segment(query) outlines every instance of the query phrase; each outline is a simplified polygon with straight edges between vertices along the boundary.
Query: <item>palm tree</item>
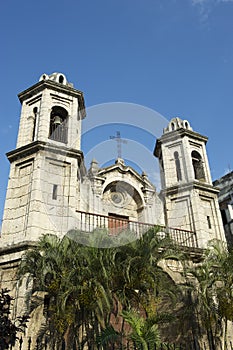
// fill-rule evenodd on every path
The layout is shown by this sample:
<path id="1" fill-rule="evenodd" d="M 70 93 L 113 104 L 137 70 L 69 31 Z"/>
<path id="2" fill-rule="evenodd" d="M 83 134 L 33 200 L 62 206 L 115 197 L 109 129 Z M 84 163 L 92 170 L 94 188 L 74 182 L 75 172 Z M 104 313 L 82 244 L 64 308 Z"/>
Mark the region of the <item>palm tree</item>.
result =
<path id="1" fill-rule="evenodd" d="M 127 322 L 122 313 L 134 308 L 140 311 L 140 315 L 145 319 L 151 319 L 158 316 L 158 306 L 168 293 L 163 289 L 175 285 L 159 265 L 160 260 L 170 257 L 177 259 L 177 254 L 170 255 L 172 251 L 166 239 L 160 239 L 157 234 L 157 230 L 151 230 L 135 241 L 129 234 L 129 243 L 119 246 L 122 237 L 109 237 L 107 230 L 97 230 L 90 234 L 85 234 L 75 231 L 69 232 L 67 236 L 60 239 L 54 235 L 44 235 L 39 241 L 36 247 L 27 252 L 23 258 L 19 270 L 19 276 L 23 277 L 27 273 L 33 280 L 33 291 L 41 291 L 46 295 L 47 305 L 47 330 L 55 341 L 54 348 L 59 347 L 63 340 L 69 348 L 77 345 L 81 350 L 86 343 L 90 349 L 94 348 L 94 344 L 99 335 L 111 325 L 120 335 L 124 333 Z M 118 326 L 114 322 L 114 317 L 120 319 Z M 122 241 L 126 243 L 125 236 Z"/>
<path id="2" fill-rule="evenodd" d="M 227 249 L 223 242 L 215 240 L 216 241 L 212 241 L 206 255 L 206 260 L 212 267 L 214 275 L 214 283 L 213 287 L 214 291 L 214 298 L 216 299 L 217 309 L 219 319 L 223 325 L 221 330 L 222 346 L 223 350 L 225 349 L 225 345 L 227 341 L 227 335 L 228 331 L 227 327 L 228 321 L 233 321 L 233 256 L 233 249 L 227 250 Z"/>
<path id="3" fill-rule="evenodd" d="M 34 280 L 32 292 L 37 291 L 45 292 L 47 303 L 47 324 L 49 331 L 52 336 L 51 339 L 56 339 L 56 342 L 59 344 L 64 336 L 68 339 L 68 334 L 71 332 L 72 324 L 74 324 L 74 315 L 77 315 L 73 311 L 78 305 L 71 305 L 72 299 L 79 290 L 72 288 L 70 276 L 75 269 L 77 273 L 76 276 L 81 276 L 81 268 L 78 259 L 78 248 L 71 244 L 70 240 L 65 237 L 61 240 L 54 235 L 44 235 L 39 241 L 37 246 L 33 249 L 27 252 L 23 258 L 18 272 L 21 279 L 25 274 L 29 274 L 29 277 Z M 70 292 L 67 297 L 67 291 L 72 289 L 72 297 Z M 80 283 L 76 283 L 77 288 Z"/>
<path id="4" fill-rule="evenodd" d="M 110 287 L 115 303 L 115 310 L 113 310 L 114 317 L 111 318 L 112 322 L 107 326 L 107 336 L 113 332 L 108 332 L 112 325 L 119 336 L 120 333 L 124 338 L 129 325 L 125 316 L 130 310 L 134 309 L 140 311 L 140 317 L 145 320 L 153 319 L 154 320 L 163 319 L 163 323 L 171 320 L 171 312 L 166 311 L 166 313 L 162 310 L 161 305 L 172 301 L 178 290 L 172 280 L 164 270 L 159 266 L 159 262 L 165 259 L 178 259 L 178 255 L 173 249 L 169 240 L 159 238 L 157 234 L 159 228 L 147 231 L 141 238 L 123 246 L 116 248 L 114 252 L 114 274 L 110 280 L 111 284 Z"/>
<path id="5" fill-rule="evenodd" d="M 139 348 L 143 350 L 147 350 L 159 344 L 160 344 L 160 336 L 158 328 L 158 323 L 156 319 L 151 317 L 145 318 L 141 316 L 138 312 L 132 310 L 128 311 L 123 311 L 122 314 L 125 320 L 131 327 L 131 331 L 127 337 Z"/>
<path id="6" fill-rule="evenodd" d="M 215 345 L 214 343 L 214 339 L 216 332 L 214 328 L 217 324 L 217 315 L 215 312 L 216 307 L 214 298 L 213 289 L 214 277 L 209 264 L 203 263 L 196 267 L 192 270 L 190 268 L 187 285 L 189 288 L 191 299 L 191 311 L 193 312 L 193 316 L 196 314 L 200 323 L 200 329 L 206 330 L 209 343 L 210 349 L 213 350 Z M 189 278 L 191 273 L 194 278 L 193 279 Z"/>
<path id="7" fill-rule="evenodd" d="M 187 285 L 192 296 L 192 305 L 195 309 L 194 311 L 198 316 L 201 328 L 206 330 L 208 338 L 210 349 L 214 349 L 216 344 L 221 341 L 223 350 L 225 346 L 227 338 L 227 322 L 233 320 L 233 272 L 232 267 L 233 259 L 233 255 L 232 251 L 227 251 L 226 247 L 220 241 L 212 241 L 206 251 L 202 262 L 192 268 L 188 268 L 186 271 L 187 275 Z"/>
<path id="8" fill-rule="evenodd" d="M 52 235 L 45 235 L 40 240 L 35 248 L 27 252 L 23 259 L 19 269 L 19 276 L 24 276 L 27 272 L 34 281 L 34 285 L 33 290 L 42 291 L 47 294 L 49 302 L 48 308 L 48 327 L 53 339 L 58 339 L 59 345 L 64 337 L 66 343 L 75 342 L 79 343 L 80 339 L 80 331 L 82 336 L 81 342 L 82 346 L 85 341 L 92 336 L 94 326 L 96 318 L 101 326 L 104 327 L 105 316 L 106 312 L 110 307 L 110 301 L 108 293 L 106 278 L 107 274 L 104 262 L 103 250 L 90 247 L 84 247 L 66 237 L 61 240 Z"/>
<path id="9" fill-rule="evenodd" d="M 115 254 L 116 278 L 112 281 L 116 283 L 113 287 L 119 299 L 122 302 L 123 308 L 144 307 L 145 310 L 151 295 L 156 296 L 167 293 L 161 286 L 170 279 L 167 273 L 159 265 L 160 261 L 168 259 L 178 259 L 178 256 L 172 248 L 171 250 L 171 242 L 165 238 L 166 239 L 160 239 L 157 235 L 158 229 L 151 229 L 139 239 L 131 243 L 120 248 Z"/>

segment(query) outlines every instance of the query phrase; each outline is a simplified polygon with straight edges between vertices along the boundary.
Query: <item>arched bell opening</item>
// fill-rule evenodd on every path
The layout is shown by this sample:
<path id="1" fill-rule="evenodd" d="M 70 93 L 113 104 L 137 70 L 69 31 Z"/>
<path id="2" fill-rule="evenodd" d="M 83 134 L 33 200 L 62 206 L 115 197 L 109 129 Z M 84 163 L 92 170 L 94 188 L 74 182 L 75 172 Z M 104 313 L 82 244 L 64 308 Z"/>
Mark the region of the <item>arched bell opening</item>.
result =
<path id="1" fill-rule="evenodd" d="M 201 155 L 196 151 L 192 151 L 191 155 L 192 157 L 192 161 L 194 173 L 195 180 L 196 179 L 200 181 L 205 181 L 205 174 L 203 165 L 203 161 Z"/>
<path id="2" fill-rule="evenodd" d="M 50 121 L 49 138 L 55 141 L 61 142 L 63 143 L 67 143 L 68 139 L 68 112 L 62 107 L 58 106 L 54 106 L 52 109 L 50 116 Z"/>

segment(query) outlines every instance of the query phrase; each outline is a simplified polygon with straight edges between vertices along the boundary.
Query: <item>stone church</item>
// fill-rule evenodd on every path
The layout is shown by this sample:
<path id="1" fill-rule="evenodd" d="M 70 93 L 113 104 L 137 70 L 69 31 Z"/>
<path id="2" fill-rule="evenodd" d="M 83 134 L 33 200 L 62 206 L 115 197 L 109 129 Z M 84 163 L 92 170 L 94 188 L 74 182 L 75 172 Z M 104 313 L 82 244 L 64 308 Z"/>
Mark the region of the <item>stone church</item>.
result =
<path id="1" fill-rule="evenodd" d="M 11 289 L 14 278 L 14 270 L 17 266 L 24 251 L 44 233 L 53 233 L 61 237 L 70 230 L 75 229 L 90 232 L 97 228 L 107 228 L 111 234 L 115 234 L 127 228 L 139 235 L 150 226 L 160 225 L 162 230 L 167 230 L 178 244 L 192 248 L 205 248 L 209 240 L 216 238 L 224 241 L 225 237 L 218 202 L 218 190 L 213 186 L 206 151 L 207 137 L 193 131 L 188 121 L 177 118 L 173 118 L 164 130 L 162 135 L 155 142 L 154 156 L 158 158 L 161 178 L 161 192 L 157 192 L 155 187 L 148 179 L 145 173 L 140 174 L 120 158 L 111 166 L 99 168 L 97 161 L 93 160 L 89 170 L 86 170 L 84 155 L 81 149 L 81 121 L 86 117 L 84 97 L 82 92 L 73 87 L 62 73 L 54 73 L 50 75 L 43 74 L 38 82 L 18 95 L 22 107 L 16 148 L 6 154 L 10 163 L 10 172 L 5 205 L 0 243 L 1 284 Z M 17 296 L 17 287 L 14 294 Z"/>

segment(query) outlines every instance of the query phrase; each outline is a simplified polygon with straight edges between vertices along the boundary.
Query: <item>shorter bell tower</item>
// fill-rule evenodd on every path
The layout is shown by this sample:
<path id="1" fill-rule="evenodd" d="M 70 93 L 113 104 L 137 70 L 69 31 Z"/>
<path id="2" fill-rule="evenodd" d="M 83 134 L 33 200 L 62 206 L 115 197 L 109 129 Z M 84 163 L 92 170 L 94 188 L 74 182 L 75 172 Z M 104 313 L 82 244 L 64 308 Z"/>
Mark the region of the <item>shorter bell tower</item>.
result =
<path id="1" fill-rule="evenodd" d="M 85 115 L 85 107 L 83 93 L 73 87 L 62 73 L 54 73 L 50 75 L 43 74 L 35 85 L 22 92 L 18 96 L 22 106 L 16 149 L 6 154 L 11 164 L 2 228 L 2 242 L 14 243 L 37 240 L 41 234 L 50 233 L 62 234 L 67 231 L 72 220 L 72 211 L 76 211 L 80 182 L 84 170 L 83 159 L 83 154 L 80 149 L 81 133 L 81 123 Z"/>
<path id="2" fill-rule="evenodd" d="M 159 159 L 161 179 L 162 191 L 164 202 L 165 220 L 167 226 L 186 230 L 195 231 L 199 248 L 205 248 L 209 240 L 216 239 L 225 240 L 218 202 L 217 195 L 218 191 L 213 187 L 210 172 L 206 150 L 207 137 L 193 131 L 188 121 L 177 118 L 173 118 L 165 129 L 162 136 L 157 140 L 154 154 Z"/>

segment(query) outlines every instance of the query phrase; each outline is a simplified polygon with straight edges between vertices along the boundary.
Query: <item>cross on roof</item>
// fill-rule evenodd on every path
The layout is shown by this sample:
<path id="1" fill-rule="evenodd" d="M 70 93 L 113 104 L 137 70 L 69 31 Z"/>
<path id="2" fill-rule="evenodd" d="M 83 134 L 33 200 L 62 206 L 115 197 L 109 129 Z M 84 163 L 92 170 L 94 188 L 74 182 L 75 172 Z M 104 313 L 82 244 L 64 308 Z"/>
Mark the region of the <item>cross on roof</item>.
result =
<path id="1" fill-rule="evenodd" d="M 117 143 L 117 154 L 118 158 L 122 158 L 122 146 L 123 142 L 125 145 L 127 142 L 127 141 L 122 139 L 121 136 L 120 131 L 117 131 L 116 134 L 116 136 L 110 136 L 110 139 L 112 139 L 116 141 Z"/>

